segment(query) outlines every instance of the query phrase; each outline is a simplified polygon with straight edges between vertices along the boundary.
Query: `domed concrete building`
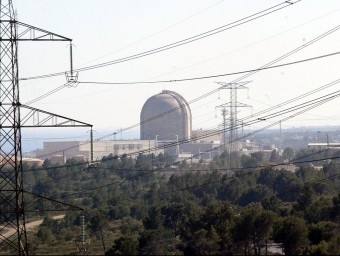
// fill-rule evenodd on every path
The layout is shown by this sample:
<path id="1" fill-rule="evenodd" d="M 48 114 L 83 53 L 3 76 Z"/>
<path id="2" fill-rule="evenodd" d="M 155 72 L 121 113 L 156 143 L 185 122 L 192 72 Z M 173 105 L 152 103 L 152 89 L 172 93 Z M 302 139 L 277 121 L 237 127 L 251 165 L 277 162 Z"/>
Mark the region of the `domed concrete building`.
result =
<path id="1" fill-rule="evenodd" d="M 182 96 L 175 92 L 167 90 L 163 90 L 162 92 L 149 98 L 143 106 L 140 117 L 141 128 L 140 129 L 141 140 L 153 140 L 157 138 L 158 141 L 171 140 L 176 140 L 178 135 L 178 140 L 188 139 L 191 138 L 192 126 L 192 119 L 190 107 L 187 102 Z"/>

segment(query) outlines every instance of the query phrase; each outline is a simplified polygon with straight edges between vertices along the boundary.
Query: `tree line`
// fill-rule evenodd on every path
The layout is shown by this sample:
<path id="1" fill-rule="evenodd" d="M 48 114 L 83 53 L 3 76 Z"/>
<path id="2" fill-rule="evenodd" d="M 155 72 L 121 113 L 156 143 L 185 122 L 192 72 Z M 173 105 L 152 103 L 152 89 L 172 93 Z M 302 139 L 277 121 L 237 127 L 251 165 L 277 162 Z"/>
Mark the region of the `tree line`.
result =
<path id="1" fill-rule="evenodd" d="M 229 255 L 272 255 L 281 251 L 287 255 L 338 255 L 340 240 L 340 168 L 336 158 L 331 161 L 321 160 L 331 156 L 337 156 L 340 152 L 321 152 L 305 149 L 295 152 L 290 148 L 286 148 L 281 156 L 275 149 L 267 160 L 261 152 L 241 156 L 225 152 L 210 162 L 200 161 L 196 163 L 186 162 L 175 163 L 171 157 L 164 155 L 140 155 L 135 159 L 126 156 L 118 157 L 111 155 L 104 157 L 97 166 L 88 166 L 84 163 L 69 159 L 65 166 L 56 166 L 46 160 L 43 167 L 25 166 L 25 189 L 42 196 L 52 198 L 53 202 L 28 194 L 25 198 L 28 219 L 45 218 L 43 223 L 35 233 L 29 233 L 28 240 L 32 254 L 50 252 L 51 248 L 64 254 L 76 254 L 80 249 L 80 215 L 84 213 L 86 221 L 86 245 L 88 253 L 106 255 L 157 255 L 161 254 L 190 255 L 214 254 Z M 293 159 L 300 159 L 295 172 L 290 172 L 283 169 L 284 163 Z M 54 201 L 62 202 L 84 208 L 83 212 L 73 210 Z M 49 217 L 56 211 L 65 214 L 65 218 L 61 220 L 54 220 Z M 322 169 L 314 167 L 322 165 Z"/>

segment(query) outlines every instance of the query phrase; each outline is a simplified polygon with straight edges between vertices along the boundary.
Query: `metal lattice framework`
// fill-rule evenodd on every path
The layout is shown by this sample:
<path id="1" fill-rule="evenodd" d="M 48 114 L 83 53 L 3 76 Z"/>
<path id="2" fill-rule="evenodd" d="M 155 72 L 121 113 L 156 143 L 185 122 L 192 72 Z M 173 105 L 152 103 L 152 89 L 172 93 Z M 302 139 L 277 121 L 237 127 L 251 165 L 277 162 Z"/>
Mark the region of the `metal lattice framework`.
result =
<path id="1" fill-rule="evenodd" d="M 249 107 L 251 106 L 238 102 L 237 97 L 237 91 L 241 89 L 247 89 L 246 84 L 250 83 L 250 81 L 246 81 L 244 82 L 233 83 L 217 82 L 217 84 L 221 85 L 220 89 L 226 89 L 230 90 L 230 102 L 222 105 L 218 106 L 218 108 L 222 108 L 223 122 L 224 133 L 223 134 L 224 138 L 223 139 L 225 145 L 226 141 L 226 120 L 227 108 L 229 108 L 229 133 L 228 146 L 229 144 L 228 151 L 231 152 L 239 150 L 238 145 L 239 145 L 238 141 L 238 132 L 239 122 L 237 116 L 237 112 L 238 114 L 237 108 L 244 107 Z"/>
<path id="2" fill-rule="evenodd" d="M 0 222 L 2 226 L 0 230 L 13 230 L 13 232 L 1 237 L 0 251 L 4 252 L 8 251 L 12 253 L 24 254 L 27 248 L 23 196 L 22 165 L 21 156 L 22 152 L 21 147 L 20 103 L 19 98 L 17 47 L 18 49 L 17 30 L 15 22 L 10 22 L 15 20 L 13 7 L 11 1 L 0 1 L 0 97 L 0 186 L 0 210 L 1 208 Z M 3 170 L 12 170 L 6 172 Z"/>
<path id="3" fill-rule="evenodd" d="M 26 106 L 20 105 L 19 94 L 18 55 L 17 52 L 19 41 L 72 41 L 71 39 L 16 21 L 12 0 L 0 0 L 0 255 L 27 255 L 28 253 L 25 219 L 24 186 L 22 174 L 21 128 L 26 127 L 81 127 L 88 126 L 92 128 L 92 125 L 81 122 L 58 115 Z M 71 63 L 71 74 L 72 78 L 70 82 L 75 82 L 72 65 Z"/>

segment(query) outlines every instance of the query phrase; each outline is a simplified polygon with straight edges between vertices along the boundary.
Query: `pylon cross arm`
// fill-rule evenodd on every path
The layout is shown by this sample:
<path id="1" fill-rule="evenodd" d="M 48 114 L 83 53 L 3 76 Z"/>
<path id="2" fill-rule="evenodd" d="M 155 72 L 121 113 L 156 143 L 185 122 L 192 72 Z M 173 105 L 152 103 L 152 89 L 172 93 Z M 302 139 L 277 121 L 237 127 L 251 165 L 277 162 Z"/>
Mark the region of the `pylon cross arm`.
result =
<path id="1" fill-rule="evenodd" d="M 57 127 L 92 127 L 92 125 L 87 123 L 86 123 L 73 119 L 63 116 L 55 114 L 42 110 L 37 109 L 29 106 L 23 105 L 21 105 L 21 117 L 22 115 L 21 123 L 21 127 Z"/>
<path id="2" fill-rule="evenodd" d="M 14 23 L 17 28 L 16 40 L 19 41 L 68 41 L 72 42 L 72 39 L 63 36 L 43 29 L 34 26 L 21 22 L 13 20 L 0 20 L 0 23 Z M 0 41 L 8 41 L 13 40 L 12 38 L 1 38 Z"/>

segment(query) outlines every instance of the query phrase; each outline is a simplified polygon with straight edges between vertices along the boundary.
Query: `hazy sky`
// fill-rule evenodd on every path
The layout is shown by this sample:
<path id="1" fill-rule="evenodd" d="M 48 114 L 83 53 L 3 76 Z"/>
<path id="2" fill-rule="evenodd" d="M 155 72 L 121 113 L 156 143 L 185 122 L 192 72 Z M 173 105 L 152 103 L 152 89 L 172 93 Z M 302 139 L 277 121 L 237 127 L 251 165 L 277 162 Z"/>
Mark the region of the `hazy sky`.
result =
<path id="1" fill-rule="evenodd" d="M 88 66 L 121 58 L 162 46 L 227 24 L 283 2 L 274 0 L 143 0 L 12 0 L 18 13 L 18 20 L 56 33 L 73 39 L 74 46 L 74 64 L 75 68 Z M 303 0 L 291 6 L 256 20 L 201 40 L 157 54 L 118 64 L 79 73 L 79 81 L 122 82 L 169 80 L 214 75 L 247 70 L 257 68 L 306 43 L 340 24 L 340 0 Z M 174 83 L 116 85 L 80 84 L 74 88 L 66 88 L 31 105 L 38 108 L 92 124 L 100 131 L 114 132 L 113 128 L 123 128 L 138 123 L 141 109 L 147 98 L 166 89 L 179 92 L 188 102 L 217 88 L 216 82 L 230 82 L 240 77 L 240 74 L 218 78 Z M 253 107 L 242 109 L 238 114 L 240 118 L 247 116 L 316 88 L 340 78 L 339 66 L 340 54 L 319 60 L 259 72 L 244 80 L 253 82 L 248 84 L 249 90 L 239 90 L 238 100 Z M 69 52 L 66 42 L 21 42 L 19 46 L 19 71 L 22 78 L 64 71 L 69 68 Z M 194 129 L 217 127 L 222 121 L 220 113 L 215 107 L 229 101 L 229 90 L 224 90 L 191 104 Z M 328 125 L 339 126 L 340 121 L 339 104 L 340 98 L 284 123 L 282 127 L 298 127 L 308 125 Z M 285 63 L 339 51 L 340 29 L 277 64 Z M 58 87 L 65 83 L 65 76 L 25 81 L 20 81 L 21 102 L 25 103 Z M 308 98 L 308 100 L 340 89 L 339 84 Z M 271 120 L 255 126 L 260 127 L 275 121 Z"/>

